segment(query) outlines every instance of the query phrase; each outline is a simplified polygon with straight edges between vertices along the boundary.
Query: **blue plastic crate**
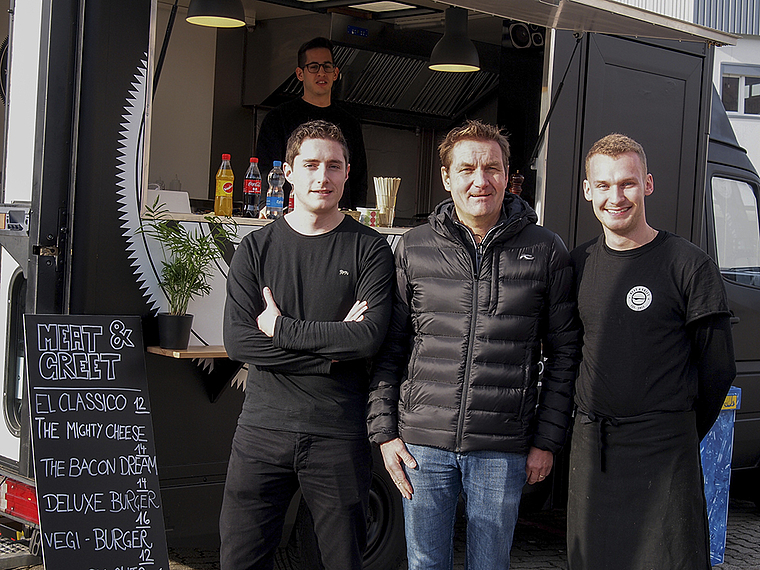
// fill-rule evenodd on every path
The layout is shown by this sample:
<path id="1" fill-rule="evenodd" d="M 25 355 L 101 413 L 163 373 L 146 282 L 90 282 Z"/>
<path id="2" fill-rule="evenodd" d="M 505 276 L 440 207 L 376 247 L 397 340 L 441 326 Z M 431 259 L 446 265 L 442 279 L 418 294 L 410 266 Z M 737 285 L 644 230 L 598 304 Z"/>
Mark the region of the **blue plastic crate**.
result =
<path id="1" fill-rule="evenodd" d="M 700 444 L 700 449 L 705 486 L 710 536 L 710 547 L 711 565 L 723 564 L 725 551 L 729 493 L 735 414 L 740 407 L 741 388 L 731 387 L 718 418 L 713 426 Z"/>

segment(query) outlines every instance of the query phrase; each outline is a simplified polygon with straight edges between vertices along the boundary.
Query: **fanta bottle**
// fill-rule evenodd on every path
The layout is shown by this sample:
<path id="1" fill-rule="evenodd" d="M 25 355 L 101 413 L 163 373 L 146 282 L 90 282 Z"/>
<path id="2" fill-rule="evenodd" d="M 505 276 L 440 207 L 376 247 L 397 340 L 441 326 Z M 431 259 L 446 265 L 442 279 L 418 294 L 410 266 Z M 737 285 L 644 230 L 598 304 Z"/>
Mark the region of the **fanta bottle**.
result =
<path id="1" fill-rule="evenodd" d="M 233 200 L 233 189 L 234 175 L 231 167 L 229 154 L 222 154 L 222 162 L 216 176 L 216 184 L 214 208 L 215 215 L 220 216 L 232 216 Z"/>

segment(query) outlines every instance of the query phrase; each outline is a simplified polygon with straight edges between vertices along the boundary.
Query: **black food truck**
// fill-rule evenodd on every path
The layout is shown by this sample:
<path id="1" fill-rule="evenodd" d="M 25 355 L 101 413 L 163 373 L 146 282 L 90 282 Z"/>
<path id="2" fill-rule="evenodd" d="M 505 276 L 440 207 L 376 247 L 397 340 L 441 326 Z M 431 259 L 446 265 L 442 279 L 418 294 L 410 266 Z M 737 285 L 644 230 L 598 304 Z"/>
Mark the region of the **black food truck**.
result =
<path id="1" fill-rule="evenodd" d="M 417 0 L 400 4 L 390 13 L 329 0 L 246 1 L 246 27 L 205 31 L 184 22 L 188 0 L 10 0 L 8 37 L 1 62 L 5 104 L 0 222 L 0 381 L 3 387 L 0 427 L 0 509 L 39 554 L 40 546 L 22 315 L 133 315 L 140 316 L 166 538 L 170 547 L 218 543 L 217 523 L 230 444 L 243 398 L 245 367 L 226 358 L 221 335 L 227 265 L 237 240 L 266 222 L 240 219 L 226 256 L 215 266 L 211 293 L 190 303 L 195 319 L 188 351 L 157 351 L 156 313 L 168 304 L 158 282 L 160 259 L 158 245 L 137 232 L 146 204 L 168 187 L 156 181 L 168 149 L 185 158 L 176 169 L 188 194 L 173 210 L 177 223 L 210 232 L 202 213 L 213 199 L 213 180 L 221 153 L 231 152 L 237 179 L 233 199 L 242 200 L 240 180 L 255 147 L 260 122 L 270 108 L 299 94 L 293 71 L 297 46 L 318 34 L 332 38 L 342 75 L 334 94 L 363 122 L 370 176 L 402 176 L 396 210 L 396 228 L 380 228 L 392 245 L 405 228 L 421 222 L 443 196 L 435 147 L 442 134 L 467 117 L 498 123 L 512 133 L 512 169 L 524 175 L 523 196 L 535 206 L 542 224 L 559 233 L 571 249 L 601 232 L 581 194 L 584 155 L 592 142 L 612 131 L 627 133 L 645 146 L 657 184 L 648 209 L 651 224 L 686 237 L 707 251 L 721 267 L 731 305 L 741 404 L 736 420 L 733 473 L 755 473 L 760 463 L 760 226 L 758 215 L 760 178 L 736 140 L 711 83 L 714 47 L 736 41 L 733 36 L 606 0 L 459 0 L 456 5 L 469 11 L 469 32 L 480 54 L 481 70 L 472 74 L 434 73 L 427 68 L 428 55 L 441 35 L 447 3 Z M 380 462 L 375 460 L 366 569 L 395 568 L 405 557 L 400 501 Z M 293 500 L 279 555 L 281 567 L 312 567 L 315 547 L 305 506 Z M 561 495 L 562 469 L 537 492 Z M 206 79 L 198 79 L 203 65 L 210 70 Z M 199 58 L 192 47 L 208 46 Z M 177 78 L 195 77 L 189 86 Z"/>

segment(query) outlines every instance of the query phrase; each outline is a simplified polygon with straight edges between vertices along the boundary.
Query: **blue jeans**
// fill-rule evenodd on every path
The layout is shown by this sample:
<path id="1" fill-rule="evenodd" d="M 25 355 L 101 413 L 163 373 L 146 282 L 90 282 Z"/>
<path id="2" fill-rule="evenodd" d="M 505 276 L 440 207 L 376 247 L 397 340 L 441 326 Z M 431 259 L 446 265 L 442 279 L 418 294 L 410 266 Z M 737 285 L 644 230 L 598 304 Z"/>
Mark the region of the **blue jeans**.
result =
<path id="1" fill-rule="evenodd" d="M 522 489 L 526 481 L 525 467 L 527 455 L 492 451 L 457 453 L 431 447 L 406 444 L 419 466 L 415 469 L 404 468 L 413 488 L 412 499 L 403 501 L 409 570 L 451 570 L 453 565 L 453 541 L 457 504 L 460 491 L 464 495 L 467 520 L 467 532 L 465 569 L 470 570 L 509 569 L 509 557 Z"/>

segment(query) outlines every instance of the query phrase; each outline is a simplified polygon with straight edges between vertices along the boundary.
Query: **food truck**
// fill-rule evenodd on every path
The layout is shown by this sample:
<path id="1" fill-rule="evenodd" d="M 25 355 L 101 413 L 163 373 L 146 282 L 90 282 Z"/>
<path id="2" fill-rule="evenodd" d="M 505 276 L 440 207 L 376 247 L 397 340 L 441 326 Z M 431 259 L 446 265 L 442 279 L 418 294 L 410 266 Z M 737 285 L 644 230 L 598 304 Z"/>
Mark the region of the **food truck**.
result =
<path id="1" fill-rule="evenodd" d="M 157 193 L 168 200 L 166 180 L 181 179 L 180 197 L 172 215 L 178 222 L 209 230 L 203 216 L 213 200 L 213 180 L 221 153 L 232 153 L 236 182 L 233 199 L 241 201 L 242 180 L 263 117 L 270 108 L 300 94 L 293 71 L 297 46 L 317 35 L 332 38 L 342 76 L 334 94 L 363 124 L 370 176 L 402 177 L 396 205 L 396 228 L 379 228 L 392 245 L 407 227 L 420 223 L 444 196 L 435 147 L 442 134 L 465 118 L 480 118 L 508 129 L 513 151 L 510 168 L 523 174 L 522 194 L 537 210 L 542 224 L 557 232 L 571 249 L 601 232 L 581 193 L 585 152 L 595 140 L 613 130 L 631 135 L 646 147 L 657 191 L 648 199 L 650 223 L 686 237 L 707 251 L 721 267 L 730 299 L 742 407 L 737 414 L 733 466 L 736 472 L 757 470 L 760 460 L 760 226 L 758 218 L 759 178 L 734 136 L 711 84 L 714 46 L 734 42 L 733 36 L 607 0 L 457 0 L 455 4 L 419 0 L 393 4 L 393 10 L 380 12 L 360 2 L 286 0 L 246 2 L 246 27 L 192 32 L 182 20 L 188 0 L 10 0 L 9 37 L 1 75 L 6 78 L 0 240 L 0 336 L 3 394 L 0 428 L 0 507 L 7 518 L 18 523 L 36 554 L 39 546 L 22 323 L 24 314 L 140 315 L 145 346 L 145 358 L 167 540 L 170 546 L 216 544 L 217 523 L 230 445 L 243 397 L 245 365 L 227 359 L 221 342 L 226 269 L 236 241 L 215 269 L 211 294 L 191 302 L 194 323 L 188 351 L 157 350 L 156 313 L 167 305 L 157 279 L 161 261 L 155 245 L 137 232 L 146 203 Z M 405 557 L 400 502 L 378 459 L 371 496 L 366 569 L 394 568 Z M 469 34 L 479 51 L 481 71 L 465 75 L 429 71 L 426 59 L 443 32 L 444 12 L 451 4 L 469 11 Z M 307 509 L 296 498 L 291 506 L 278 561 L 281 567 L 311 567 L 316 552 Z M 237 239 L 267 222 L 239 219 Z M 562 470 L 543 487 L 561 496 Z"/>

